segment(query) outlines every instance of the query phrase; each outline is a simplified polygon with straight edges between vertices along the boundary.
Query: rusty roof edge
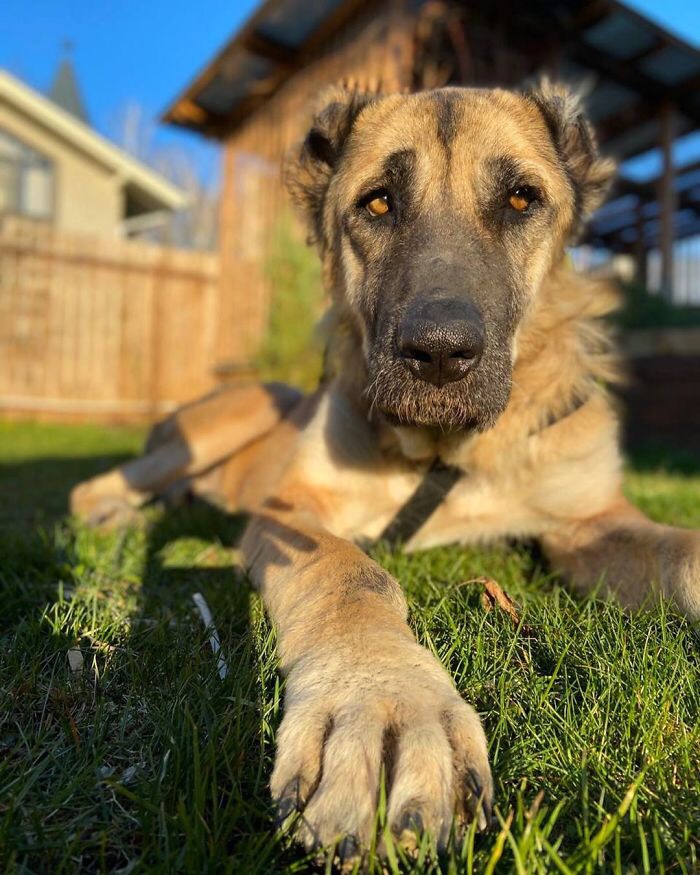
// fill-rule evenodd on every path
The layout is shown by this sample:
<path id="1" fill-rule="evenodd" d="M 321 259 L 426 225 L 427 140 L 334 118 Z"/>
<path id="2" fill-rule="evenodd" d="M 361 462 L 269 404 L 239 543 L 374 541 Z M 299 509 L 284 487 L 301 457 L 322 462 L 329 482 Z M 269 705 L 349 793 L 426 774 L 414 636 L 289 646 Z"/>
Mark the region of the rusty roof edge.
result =
<path id="1" fill-rule="evenodd" d="M 618 9 L 644 25 L 650 28 L 656 35 L 677 48 L 687 50 L 692 53 L 700 55 L 700 47 L 689 42 L 679 35 L 672 31 L 668 30 L 662 25 L 632 7 L 622 0 L 609 0 L 610 6 Z"/>
<path id="2" fill-rule="evenodd" d="M 227 128 L 226 120 L 209 113 L 197 106 L 195 102 L 196 96 L 215 76 L 223 62 L 238 48 L 247 49 L 247 43 L 255 37 L 257 27 L 278 4 L 278 0 L 266 0 L 229 39 L 218 52 L 214 58 L 160 115 L 161 121 L 185 127 L 203 134 L 216 136 L 222 127 Z M 342 0 L 333 12 L 320 22 L 318 27 L 299 47 L 300 55 L 308 46 L 313 44 L 317 35 L 330 20 L 337 16 L 338 26 L 367 0 Z M 200 117 L 190 124 L 178 117 L 179 109 L 185 117 L 190 110 Z M 197 121 L 203 126 L 198 126 Z"/>
<path id="3" fill-rule="evenodd" d="M 183 123 L 176 118 L 177 108 L 187 102 L 194 103 L 193 96 L 211 81 L 219 67 L 234 50 L 240 46 L 242 47 L 245 41 L 254 31 L 260 20 L 278 5 L 278 0 L 265 0 L 228 39 L 215 55 L 195 77 L 159 115 L 161 121 L 172 124 L 179 125 Z"/>

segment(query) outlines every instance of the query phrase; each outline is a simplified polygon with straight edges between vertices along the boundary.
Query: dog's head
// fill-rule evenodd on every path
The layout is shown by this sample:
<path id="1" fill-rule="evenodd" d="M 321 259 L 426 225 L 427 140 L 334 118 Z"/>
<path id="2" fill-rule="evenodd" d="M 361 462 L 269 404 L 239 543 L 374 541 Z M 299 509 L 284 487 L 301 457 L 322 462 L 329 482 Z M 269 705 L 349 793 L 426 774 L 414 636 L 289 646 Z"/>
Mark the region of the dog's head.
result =
<path id="1" fill-rule="evenodd" d="M 288 182 L 320 247 L 335 304 L 355 326 L 365 360 L 369 401 L 392 422 L 448 429 L 490 427 L 508 404 L 517 328 L 545 277 L 587 215 L 601 202 L 613 173 L 612 163 L 599 157 L 592 134 L 575 97 L 565 89 L 545 82 L 532 92 L 448 88 L 408 95 L 376 95 L 338 89 L 331 95 L 287 169 Z"/>

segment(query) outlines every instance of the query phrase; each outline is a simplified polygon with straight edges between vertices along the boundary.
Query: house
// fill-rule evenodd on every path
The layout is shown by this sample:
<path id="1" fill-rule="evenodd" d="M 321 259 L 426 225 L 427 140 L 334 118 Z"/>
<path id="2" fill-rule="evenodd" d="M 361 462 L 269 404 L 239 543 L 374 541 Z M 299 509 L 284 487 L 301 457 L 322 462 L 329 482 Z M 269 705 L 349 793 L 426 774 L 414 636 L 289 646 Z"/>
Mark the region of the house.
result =
<path id="1" fill-rule="evenodd" d="M 326 83 L 349 77 L 360 83 L 379 80 L 385 88 L 420 88 L 462 83 L 515 85 L 537 71 L 582 82 L 589 88 L 588 111 L 596 125 L 604 150 L 621 161 L 622 175 L 610 201 L 591 228 L 589 243 L 628 256 L 643 281 L 650 253 L 660 253 L 662 289 L 672 294 L 674 242 L 700 234 L 700 190 L 697 158 L 686 159 L 687 166 L 675 167 L 674 149 L 685 155 L 700 125 L 700 52 L 616 0 L 533 0 L 519 4 L 496 0 L 389 0 L 383 3 L 355 0 L 267 0 L 166 112 L 165 120 L 223 142 L 225 150 L 219 241 L 223 282 L 230 290 L 218 325 L 217 355 L 221 367 L 250 358 L 265 328 L 269 292 L 264 266 L 275 226 L 289 203 L 280 181 L 279 164 L 286 149 L 305 132 L 310 98 Z"/>
<path id="2" fill-rule="evenodd" d="M 70 63 L 65 60 L 60 68 L 50 96 L 41 94 L 5 71 L 0 70 L 0 216 L 13 215 L 48 223 L 58 230 L 110 237 L 127 236 L 130 229 L 154 214 L 182 209 L 187 199 L 178 188 L 97 133 L 88 123 Z"/>

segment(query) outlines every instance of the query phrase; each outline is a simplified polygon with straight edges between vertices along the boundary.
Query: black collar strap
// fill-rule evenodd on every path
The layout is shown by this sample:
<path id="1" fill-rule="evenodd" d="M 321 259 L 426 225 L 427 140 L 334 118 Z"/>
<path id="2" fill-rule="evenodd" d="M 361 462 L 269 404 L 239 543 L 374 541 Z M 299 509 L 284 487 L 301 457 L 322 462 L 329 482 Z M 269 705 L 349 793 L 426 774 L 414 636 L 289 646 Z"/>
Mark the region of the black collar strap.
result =
<path id="1" fill-rule="evenodd" d="M 379 540 L 387 542 L 391 546 L 408 542 L 419 530 L 440 505 L 457 482 L 464 474 L 464 470 L 452 465 L 447 465 L 439 459 L 435 459 L 412 495 L 400 508 L 381 534 Z"/>
<path id="2" fill-rule="evenodd" d="M 582 408 L 591 398 L 592 394 L 590 393 L 584 396 L 576 394 L 573 398 L 569 407 L 561 416 L 557 416 L 552 413 L 549 414 L 544 424 L 541 428 L 533 430 L 529 435 L 532 436 L 539 434 L 551 427 L 568 418 Z"/>

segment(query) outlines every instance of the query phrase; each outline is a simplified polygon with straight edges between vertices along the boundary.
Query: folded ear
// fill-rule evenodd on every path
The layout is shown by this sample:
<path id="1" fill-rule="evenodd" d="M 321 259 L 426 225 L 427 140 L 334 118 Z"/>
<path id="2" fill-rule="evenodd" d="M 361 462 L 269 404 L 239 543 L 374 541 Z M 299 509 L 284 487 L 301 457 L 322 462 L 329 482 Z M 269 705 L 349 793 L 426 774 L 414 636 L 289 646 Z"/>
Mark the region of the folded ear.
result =
<path id="1" fill-rule="evenodd" d="M 323 242 L 323 208 L 327 187 L 342 155 L 345 144 L 359 115 L 365 107 L 377 99 L 377 95 L 343 87 L 334 87 L 323 92 L 319 105 L 323 107 L 315 115 L 310 129 L 301 145 L 296 147 L 287 158 L 284 171 L 285 181 L 294 201 L 300 208 L 306 220 L 313 240 Z"/>
<path id="2" fill-rule="evenodd" d="M 577 221 L 574 233 L 578 231 L 583 223 L 602 203 L 614 178 L 616 167 L 614 160 L 600 156 L 594 132 L 582 109 L 580 96 L 565 85 L 552 82 L 545 78 L 540 81 L 537 86 L 525 92 L 525 96 L 536 104 L 542 114 L 551 134 L 555 147 L 570 180 L 575 193 Z"/>

